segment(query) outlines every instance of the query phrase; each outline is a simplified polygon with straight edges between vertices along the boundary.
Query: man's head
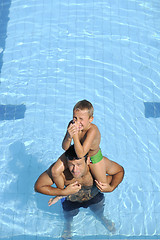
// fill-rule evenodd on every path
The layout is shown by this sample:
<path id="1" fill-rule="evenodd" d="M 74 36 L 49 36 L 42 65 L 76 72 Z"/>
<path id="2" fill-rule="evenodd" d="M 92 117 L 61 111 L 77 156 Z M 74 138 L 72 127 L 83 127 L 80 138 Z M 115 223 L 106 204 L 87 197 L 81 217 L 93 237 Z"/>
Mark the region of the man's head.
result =
<path id="1" fill-rule="evenodd" d="M 81 100 L 83 101 L 80 101 L 74 106 L 73 111 L 73 120 L 77 125 L 79 130 L 87 129 L 89 125 L 93 120 L 93 114 L 94 110 L 93 106 L 90 102 L 86 100 Z"/>
<path id="2" fill-rule="evenodd" d="M 74 145 L 72 145 L 65 153 L 65 155 L 67 159 L 67 164 L 70 171 L 74 178 L 80 178 L 86 174 L 88 169 L 88 164 L 89 160 L 88 155 L 87 153 L 84 157 L 80 158 L 77 157 L 74 147 Z"/>

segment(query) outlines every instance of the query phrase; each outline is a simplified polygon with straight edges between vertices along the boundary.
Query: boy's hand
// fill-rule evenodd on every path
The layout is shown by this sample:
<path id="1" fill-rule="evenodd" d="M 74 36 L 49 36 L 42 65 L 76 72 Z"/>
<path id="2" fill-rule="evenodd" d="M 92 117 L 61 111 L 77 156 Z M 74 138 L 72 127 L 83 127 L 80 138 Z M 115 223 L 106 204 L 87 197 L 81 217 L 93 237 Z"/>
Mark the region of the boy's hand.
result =
<path id="1" fill-rule="evenodd" d="M 107 183 L 103 183 L 96 181 L 98 180 L 95 180 L 97 188 L 102 192 L 112 192 L 113 190 L 114 189 L 110 186 L 111 185 Z"/>
<path id="2" fill-rule="evenodd" d="M 78 129 L 76 125 L 72 120 L 71 123 L 70 123 L 68 128 L 67 129 L 69 136 L 72 140 L 73 136 L 74 135 L 78 133 Z"/>
<path id="3" fill-rule="evenodd" d="M 81 185 L 79 184 L 77 183 L 79 182 L 75 182 L 73 183 L 68 185 L 64 190 L 65 195 L 75 194 L 76 193 L 81 189 Z"/>

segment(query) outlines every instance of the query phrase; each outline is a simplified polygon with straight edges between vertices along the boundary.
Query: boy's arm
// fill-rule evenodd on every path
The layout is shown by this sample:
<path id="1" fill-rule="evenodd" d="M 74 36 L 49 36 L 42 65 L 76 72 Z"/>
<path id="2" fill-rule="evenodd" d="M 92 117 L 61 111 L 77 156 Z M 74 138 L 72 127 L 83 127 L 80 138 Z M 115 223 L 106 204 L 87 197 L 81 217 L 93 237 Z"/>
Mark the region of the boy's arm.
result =
<path id="1" fill-rule="evenodd" d="M 68 125 L 67 130 L 67 131 L 64 138 L 62 143 L 62 147 L 65 151 L 68 150 L 69 146 L 70 147 L 72 141 L 73 135 L 74 134 L 76 134 L 74 133 L 78 131 L 75 129 L 75 125 L 74 125 L 72 120 L 71 120 Z"/>
<path id="2" fill-rule="evenodd" d="M 111 180 L 110 183 L 101 183 L 96 180 L 97 187 L 103 192 L 110 192 L 114 191 L 117 186 L 122 182 L 124 175 L 124 168 L 117 163 L 112 161 L 105 157 L 104 158 L 106 170 L 106 175 L 107 173 L 110 178 L 111 176 Z"/>
<path id="3" fill-rule="evenodd" d="M 89 151 L 90 150 L 94 140 L 95 140 L 97 136 L 97 131 L 99 134 L 99 132 L 98 128 L 94 125 L 92 125 L 92 126 L 87 132 L 86 137 L 82 145 L 81 142 L 80 142 L 78 134 L 73 135 L 74 146 L 77 156 L 80 158 L 86 155 Z"/>

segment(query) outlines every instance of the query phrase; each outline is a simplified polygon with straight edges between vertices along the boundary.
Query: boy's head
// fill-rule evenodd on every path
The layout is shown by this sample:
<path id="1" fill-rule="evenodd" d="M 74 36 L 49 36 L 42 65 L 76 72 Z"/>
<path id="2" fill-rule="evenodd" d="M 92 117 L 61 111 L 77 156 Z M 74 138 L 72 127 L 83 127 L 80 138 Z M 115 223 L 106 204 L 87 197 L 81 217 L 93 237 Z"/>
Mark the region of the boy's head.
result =
<path id="1" fill-rule="evenodd" d="M 73 113 L 75 111 L 83 110 L 87 110 L 89 117 L 89 118 L 93 117 L 93 114 L 94 110 L 93 106 L 89 101 L 85 100 L 80 100 L 82 101 L 77 102 L 73 109 Z"/>

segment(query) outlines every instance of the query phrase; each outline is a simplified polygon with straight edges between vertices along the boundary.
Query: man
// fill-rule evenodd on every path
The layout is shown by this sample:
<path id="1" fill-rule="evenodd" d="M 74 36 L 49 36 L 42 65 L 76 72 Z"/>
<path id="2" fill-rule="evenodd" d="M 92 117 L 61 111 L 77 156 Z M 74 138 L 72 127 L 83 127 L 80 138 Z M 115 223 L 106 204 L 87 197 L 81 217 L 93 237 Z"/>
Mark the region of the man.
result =
<path id="1" fill-rule="evenodd" d="M 89 207 L 91 210 L 107 229 L 112 232 L 115 230 L 114 223 L 104 217 L 103 213 L 104 209 L 104 194 L 101 192 L 111 192 L 120 184 L 123 179 L 124 173 L 124 169 L 118 164 L 110 160 L 104 156 L 105 162 L 105 167 L 106 173 L 107 183 L 101 183 L 94 180 L 89 168 L 90 160 L 87 155 L 79 159 L 76 154 L 73 145 L 65 152 L 65 156 L 67 161 L 68 168 L 66 168 L 62 174 L 63 179 L 65 187 L 64 189 L 59 189 L 52 186 L 54 184 L 51 173 L 53 165 L 50 166 L 48 170 L 43 173 L 38 179 L 35 184 L 35 191 L 44 194 L 54 196 L 68 196 L 63 200 L 62 205 L 65 219 L 66 219 L 63 237 L 66 240 L 66 236 L 70 235 L 71 231 L 71 223 L 73 219 L 73 216 L 77 215 L 81 206 L 85 208 Z M 52 200 L 50 200 L 48 205 L 52 205 Z"/>

